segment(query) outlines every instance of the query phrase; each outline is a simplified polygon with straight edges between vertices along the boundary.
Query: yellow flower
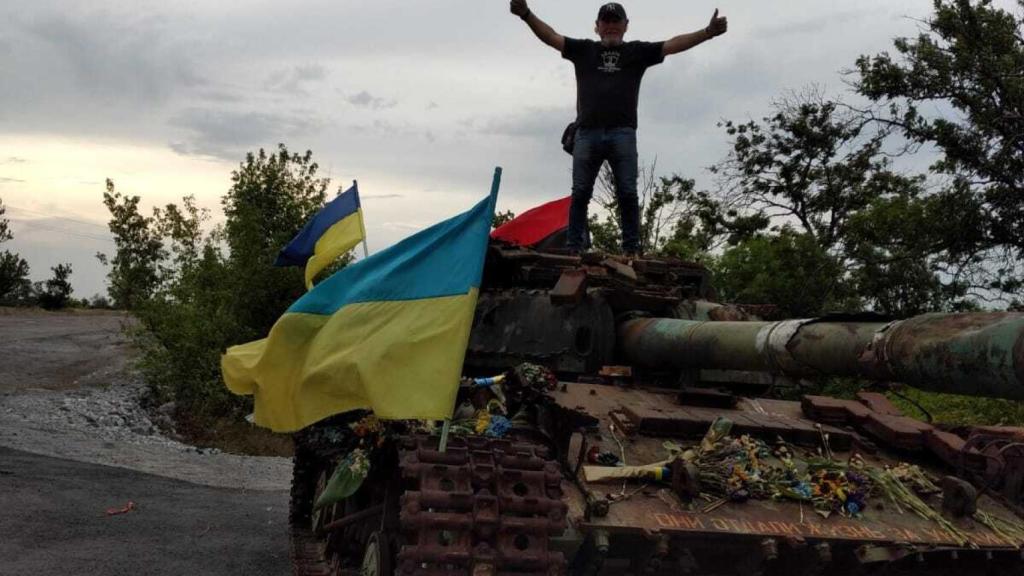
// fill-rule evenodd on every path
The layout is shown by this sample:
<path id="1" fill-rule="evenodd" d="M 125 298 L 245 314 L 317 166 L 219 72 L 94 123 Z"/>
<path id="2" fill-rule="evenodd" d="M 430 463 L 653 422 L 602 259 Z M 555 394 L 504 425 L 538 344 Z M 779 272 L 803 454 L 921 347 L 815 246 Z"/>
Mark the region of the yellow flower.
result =
<path id="1" fill-rule="evenodd" d="M 483 434 L 487 429 L 490 424 L 491 415 L 486 409 L 478 411 L 476 423 L 474 429 L 477 434 Z"/>

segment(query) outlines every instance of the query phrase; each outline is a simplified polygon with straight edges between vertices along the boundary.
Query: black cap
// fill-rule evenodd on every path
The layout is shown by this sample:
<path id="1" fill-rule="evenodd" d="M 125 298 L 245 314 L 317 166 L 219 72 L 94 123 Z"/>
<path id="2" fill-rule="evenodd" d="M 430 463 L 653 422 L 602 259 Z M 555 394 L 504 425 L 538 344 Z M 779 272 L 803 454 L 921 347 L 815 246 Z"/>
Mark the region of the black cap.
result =
<path id="1" fill-rule="evenodd" d="M 599 20 L 627 20 L 625 11 L 621 4 L 614 2 L 603 4 L 599 10 L 597 18 Z"/>

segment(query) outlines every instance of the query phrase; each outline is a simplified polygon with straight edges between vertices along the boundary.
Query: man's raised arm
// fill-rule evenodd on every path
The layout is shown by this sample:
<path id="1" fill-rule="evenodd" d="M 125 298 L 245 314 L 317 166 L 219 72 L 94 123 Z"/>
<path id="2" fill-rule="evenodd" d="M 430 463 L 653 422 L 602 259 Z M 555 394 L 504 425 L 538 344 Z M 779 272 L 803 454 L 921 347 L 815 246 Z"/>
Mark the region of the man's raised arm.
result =
<path id="1" fill-rule="evenodd" d="M 510 11 L 524 20 L 536 36 L 544 43 L 561 52 L 564 47 L 565 41 L 564 37 L 556 32 L 548 25 L 531 12 L 525 0 L 510 0 Z"/>
<path id="2" fill-rule="evenodd" d="M 718 9 L 716 9 L 707 27 L 701 30 L 690 33 L 678 35 L 664 42 L 662 51 L 665 56 L 685 51 L 699 44 L 716 36 L 723 34 L 727 31 L 727 18 L 718 16 Z"/>

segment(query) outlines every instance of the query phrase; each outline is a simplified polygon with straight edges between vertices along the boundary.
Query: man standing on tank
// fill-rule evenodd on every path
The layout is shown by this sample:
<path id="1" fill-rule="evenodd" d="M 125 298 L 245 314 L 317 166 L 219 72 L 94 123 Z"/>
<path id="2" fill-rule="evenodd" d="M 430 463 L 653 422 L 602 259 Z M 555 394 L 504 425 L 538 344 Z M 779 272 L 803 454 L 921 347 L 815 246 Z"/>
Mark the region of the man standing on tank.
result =
<path id="1" fill-rule="evenodd" d="M 604 161 L 608 161 L 613 174 L 621 224 L 623 251 L 632 257 L 640 253 L 640 217 L 637 193 L 638 164 L 636 138 L 638 97 L 641 79 L 646 69 L 663 61 L 665 56 L 682 52 L 726 32 L 727 20 L 715 11 L 709 23 L 704 29 L 679 35 L 662 42 L 622 41 L 629 23 L 624 9 L 619 3 L 606 3 L 599 10 L 594 29 L 601 42 L 563 37 L 532 13 L 525 0 L 510 0 L 510 12 L 522 18 L 540 40 L 555 49 L 574 64 L 577 84 L 577 125 L 573 155 L 572 195 L 566 247 L 575 254 L 583 249 L 587 226 L 587 213 L 595 182 Z"/>

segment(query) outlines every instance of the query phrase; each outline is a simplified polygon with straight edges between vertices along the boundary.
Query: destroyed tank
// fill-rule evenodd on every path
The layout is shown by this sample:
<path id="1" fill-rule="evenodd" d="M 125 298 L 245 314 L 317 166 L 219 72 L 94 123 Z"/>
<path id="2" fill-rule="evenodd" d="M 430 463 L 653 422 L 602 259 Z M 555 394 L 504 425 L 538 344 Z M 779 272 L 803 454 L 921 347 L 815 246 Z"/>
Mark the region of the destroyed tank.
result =
<path id="1" fill-rule="evenodd" d="M 1024 542 L 1024 429 L 1002 427 L 946 428 L 906 415 L 878 390 L 900 383 L 935 391 L 1019 400 L 1024 398 L 1024 313 L 928 314 L 898 321 L 869 314 L 772 321 L 774 308 L 715 304 L 708 271 L 698 264 L 653 258 L 632 260 L 594 254 L 573 256 L 491 243 L 451 432 L 411 422 L 381 424 L 365 413 L 339 414 L 297 433 L 290 522 L 294 574 L 440 575 L 761 574 L 1021 574 Z M 366 476 L 346 498 L 315 507 L 346 465 Z M 856 378 L 865 388 L 853 399 L 836 399 L 813 393 L 823 378 Z"/>

